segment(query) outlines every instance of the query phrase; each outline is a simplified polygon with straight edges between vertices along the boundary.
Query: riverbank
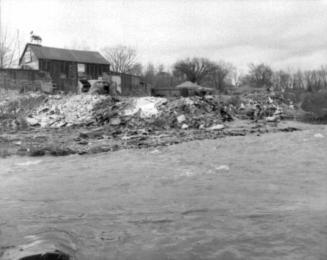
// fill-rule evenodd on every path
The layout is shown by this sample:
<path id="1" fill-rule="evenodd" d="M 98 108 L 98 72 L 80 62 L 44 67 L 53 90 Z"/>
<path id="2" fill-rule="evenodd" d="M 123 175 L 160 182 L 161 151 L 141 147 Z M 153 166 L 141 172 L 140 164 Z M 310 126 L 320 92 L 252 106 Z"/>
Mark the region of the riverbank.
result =
<path id="1" fill-rule="evenodd" d="M 310 128 L 310 125 L 293 121 L 285 121 L 269 124 L 262 122 L 258 122 L 254 123 L 249 120 L 234 120 L 233 122 L 225 123 L 223 129 L 212 129 L 200 130 L 196 129 L 156 131 L 150 131 L 146 129 L 138 129 L 122 132 L 112 132 L 111 126 L 91 127 L 78 127 L 52 128 L 39 128 L 30 130 L 4 134 L 0 135 L 0 156 L 5 157 L 13 155 L 28 156 L 42 156 L 46 155 L 61 156 L 72 154 L 91 154 L 110 151 L 115 151 L 123 149 L 133 149 L 150 148 L 171 145 L 195 140 L 214 139 L 232 136 L 260 135 L 268 133 L 299 131 Z"/>

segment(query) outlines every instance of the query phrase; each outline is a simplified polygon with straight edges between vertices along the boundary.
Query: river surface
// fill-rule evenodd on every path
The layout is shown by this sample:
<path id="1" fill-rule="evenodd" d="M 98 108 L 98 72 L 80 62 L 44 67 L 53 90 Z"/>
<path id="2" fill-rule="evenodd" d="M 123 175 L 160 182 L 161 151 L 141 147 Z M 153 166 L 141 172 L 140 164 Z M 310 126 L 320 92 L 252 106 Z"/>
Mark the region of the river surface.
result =
<path id="1" fill-rule="evenodd" d="M 203 259 L 322 259 L 327 259 L 327 127 L 316 126 L 311 130 L 289 133 L 268 134 L 261 136 L 231 137 L 214 140 L 196 141 L 158 149 L 144 150 L 128 150 L 94 155 L 58 157 L 12 157 L 0 160 L 0 255 L 24 243 L 31 237 L 66 237 L 68 250 L 72 250 L 78 260 L 123 259 L 174 259 L 178 260 Z"/>

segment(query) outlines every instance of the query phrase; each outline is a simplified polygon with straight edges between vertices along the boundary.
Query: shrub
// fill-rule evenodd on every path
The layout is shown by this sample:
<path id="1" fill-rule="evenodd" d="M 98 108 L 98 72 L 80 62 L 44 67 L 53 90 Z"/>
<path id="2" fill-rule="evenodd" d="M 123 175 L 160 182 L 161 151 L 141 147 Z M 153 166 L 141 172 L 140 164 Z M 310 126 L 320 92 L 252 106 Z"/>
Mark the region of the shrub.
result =
<path id="1" fill-rule="evenodd" d="M 316 117 L 318 119 L 320 119 L 327 118 L 327 90 L 325 90 L 315 93 L 309 93 L 305 94 L 303 102 L 301 106 L 301 108 L 305 111 L 313 113 Z"/>

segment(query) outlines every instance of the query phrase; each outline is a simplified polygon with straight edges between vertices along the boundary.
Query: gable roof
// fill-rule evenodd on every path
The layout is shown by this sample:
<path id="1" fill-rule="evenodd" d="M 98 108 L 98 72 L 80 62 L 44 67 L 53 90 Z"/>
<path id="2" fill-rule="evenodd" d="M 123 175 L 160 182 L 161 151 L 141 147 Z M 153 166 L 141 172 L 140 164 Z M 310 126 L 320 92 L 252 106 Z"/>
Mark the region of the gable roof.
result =
<path id="1" fill-rule="evenodd" d="M 49 47 L 33 44 L 27 43 L 22 55 L 20 61 L 24 55 L 27 48 L 29 46 L 38 59 L 43 59 L 56 60 L 65 61 L 69 61 L 81 63 L 104 64 L 109 65 L 109 63 L 99 52 L 91 51 L 72 50 L 59 48 Z"/>

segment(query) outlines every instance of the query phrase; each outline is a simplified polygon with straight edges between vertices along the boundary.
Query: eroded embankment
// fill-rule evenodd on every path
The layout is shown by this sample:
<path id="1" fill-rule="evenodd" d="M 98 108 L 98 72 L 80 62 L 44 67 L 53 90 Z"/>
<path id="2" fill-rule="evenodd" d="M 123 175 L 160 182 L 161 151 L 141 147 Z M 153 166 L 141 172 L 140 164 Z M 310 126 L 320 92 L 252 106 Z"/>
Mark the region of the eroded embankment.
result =
<path id="1" fill-rule="evenodd" d="M 1 157 L 6 157 L 11 155 L 32 156 L 42 156 L 46 155 L 61 156 L 72 154 L 89 154 L 126 149 L 134 149 L 147 148 L 171 145 L 195 140 L 214 139 L 233 136 L 259 135 L 269 133 L 298 131 L 309 127 L 310 126 L 292 121 L 284 121 L 276 125 L 257 123 L 253 124 L 251 121 L 239 120 L 224 125 L 224 129 L 210 130 L 198 130 L 194 129 L 186 130 L 147 131 L 146 129 L 139 129 L 122 132 L 112 132 L 111 126 L 95 127 L 88 128 L 76 127 L 53 129 L 40 129 L 4 134 L 0 136 L 0 153 Z"/>

